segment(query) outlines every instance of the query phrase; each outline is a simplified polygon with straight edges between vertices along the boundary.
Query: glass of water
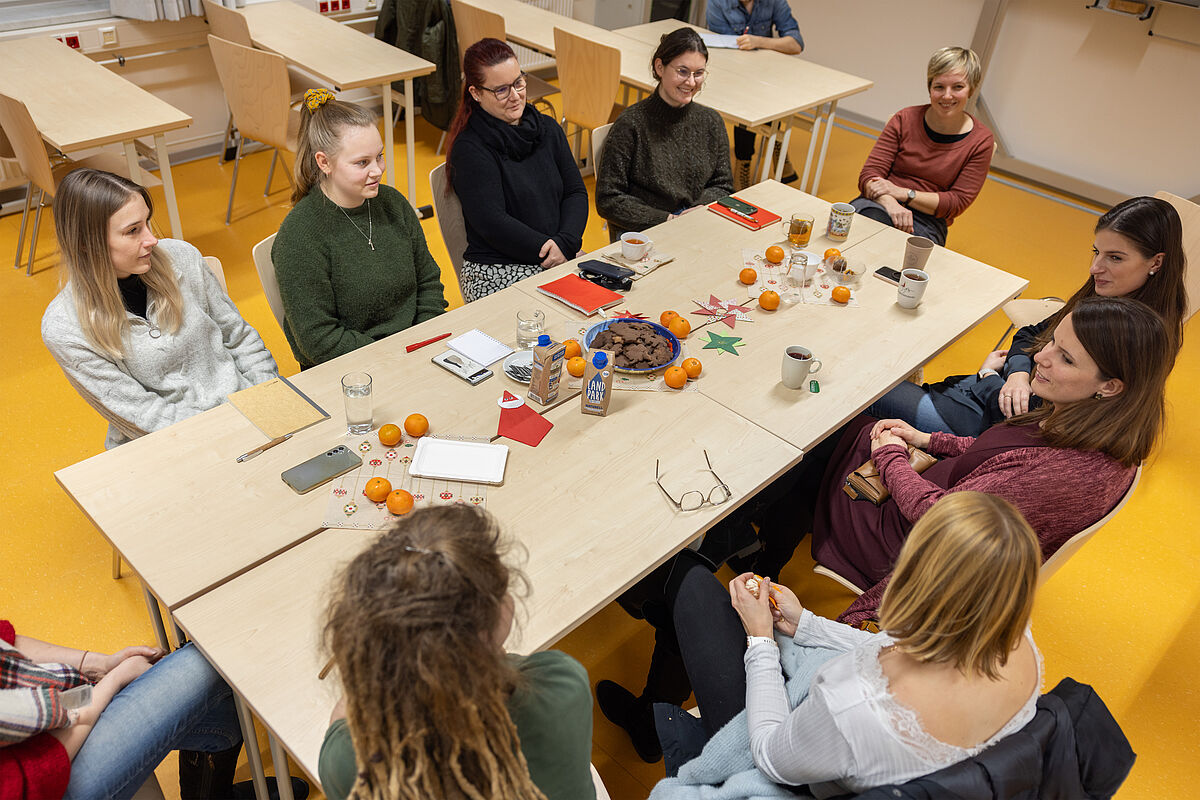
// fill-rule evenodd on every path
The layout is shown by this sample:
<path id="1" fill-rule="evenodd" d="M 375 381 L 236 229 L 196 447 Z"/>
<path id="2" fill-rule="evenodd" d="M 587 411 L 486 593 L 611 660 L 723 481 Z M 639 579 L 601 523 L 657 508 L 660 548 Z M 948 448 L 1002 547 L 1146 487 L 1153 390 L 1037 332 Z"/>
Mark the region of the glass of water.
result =
<path id="1" fill-rule="evenodd" d="M 370 375 L 364 372 L 352 372 L 343 376 L 341 381 L 343 390 L 348 433 L 355 435 L 361 435 L 370 432 L 373 426 L 372 395 L 372 379 Z"/>
<path id="2" fill-rule="evenodd" d="M 517 316 L 517 342 L 520 349 L 531 349 L 537 342 L 539 336 L 545 332 L 545 316 L 543 312 L 537 309 L 518 311 Z"/>

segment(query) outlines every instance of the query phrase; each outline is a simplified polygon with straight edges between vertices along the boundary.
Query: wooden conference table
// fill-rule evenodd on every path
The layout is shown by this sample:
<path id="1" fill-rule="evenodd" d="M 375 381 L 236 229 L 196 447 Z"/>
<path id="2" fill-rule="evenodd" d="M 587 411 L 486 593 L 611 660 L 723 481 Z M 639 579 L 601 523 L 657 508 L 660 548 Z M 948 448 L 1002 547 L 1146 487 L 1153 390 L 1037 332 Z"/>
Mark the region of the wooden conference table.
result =
<path id="1" fill-rule="evenodd" d="M 433 63 L 334 21 L 288 0 L 250 4 L 238 9 L 247 19 L 252 40 L 257 47 L 274 52 L 330 84 L 335 90 L 342 91 L 364 87 L 378 87 L 382 94 L 386 168 L 393 187 L 399 182 L 394 163 L 392 112 L 392 81 L 404 80 L 405 136 L 407 171 L 407 196 L 414 204 L 416 193 L 416 170 L 413 89 L 413 79 L 434 72 L 436 67 Z"/>
<path id="2" fill-rule="evenodd" d="M 933 280 L 922 307 L 909 313 L 894 307 L 895 288 L 868 277 L 858 291 L 859 307 L 785 306 L 773 313 L 755 310 L 752 323 L 707 328 L 745 339 L 737 357 L 701 349 L 705 336 L 693 334 L 687 346 L 705 364 L 695 392 L 616 392 L 608 418 L 584 417 L 573 395 L 545 413 L 555 427 L 537 449 L 513 442 L 504 484 L 488 490 L 487 507 L 528 550 L 528 619 L 510 645 L 523 652 L 549 645 L 798 461 L 804 451 L 1026 286 L 1023 280 L 939 247 L 929 262 Z M 328 714 L 337 695 L 336 675 L 320 683 L 319 618 L 329 576 L 373 538 L 367 532 L 320 529 L 327 492 L 297 497 L 278 480 L 279 472 L 338 441 L 344 431 L 338 377 L 364 367 L 376 378 L 376 421 L 401 419 L 414 410 L 429 415 L 435 434 L 493 434 L 499 414 L 495 402 L 503 388 L 520 389 L 502 374 L 473 388 L 429 363 L 436 347 L 406 355 L 403 346 L 449 330 L 458 334 L 472 327 L 511 341 L 516 309 L 542 307 L 551 330 L 573 329 L 592 321 L 534 291 L 551 274 L 527 281 L 292 378 L 333 416 L 243 465 L 233 458 L 262 442 L 262 436 L 228 404 L 58 472 L 55 476 L 273 733 L 273 749 L 283 746 L 312 778 Z M 666 307 L 689 312 L 692 298 L 745 298 L 747 290 L 736 281 L 742 247 L 762 247 L 779 239 L 778 230 L 753 233 L 699 210 L 647 232 L 675 261 L 637 282 L 623 308 L 655 316 Z M 654 484 L 654 460 L 661 459 L 664 483 L 677 494 L 713 485 L 703 469 L 703 448 L 734 495 L 730 503 L 685 514 L 674 510 Z M 896 261 L 905 236 L 865 218 L 856 218 L 844 252 L 873 266 Z M 810 346 L 824 363 L 819 394 L 782 389 L 778 379 L 783 345 L 800 343 Z M 746 191 L 747 198 L 779 212 L 810 211 L 823 224 L 829 204 L 771 181 Z M 830 242 L 816 235 L 809 249 L 821 252 Z"/>
<path id="3" fill-rule="evenodd" d="M 769 50 L 746 51 L 712 48 L 709 52 L 710 72 L 699 100 L 738 125 L 769 128 L 766 146 L 762 148 L 762 180 L 771 177 L 772 157 L 777 136 L 782 135 L 782 146 L 785 151 L 790 141 L 790 119 L 800 112 L 814 110 L 814 125 L 799 189 L 817 193 L 838 100 L 873 87 L 872 81 Z M 621 82 L 647 92 L 656 88 L 650 70 L 651 59 L 661 36 L 685 24 L 671 19 L 611 31 L 516 0 L 463 0 L 504 17 L 506 36 L 512 41 L 549 54 L 555 54 L 554 27 L 618 49 L 621 54 Z M 783 160 L 774 165 L 774 178 L 782 177 Z M 818 159 L 812 171 L 814 153 Z M 820 125 L 826 125 L 823 138 Z M 821 139 L 819 154 L 816 140 Z"/>
<path id="4" fill-rule="evenodd" d="M 155 157 L 160 169 L 172 234 L 176 238 L 183 238 L 181 223 L 165 137 L 167 132 L 189 126 L 193 120 L 190 116 L 57 40 L 49 36 L 0 41 L 0 92 L 24 103 L 44 140 L 65 154 L 122 142 L 130 174 L 135 182 L 143 183 L 136 140 L 142 136 L 153 136 Z"/>

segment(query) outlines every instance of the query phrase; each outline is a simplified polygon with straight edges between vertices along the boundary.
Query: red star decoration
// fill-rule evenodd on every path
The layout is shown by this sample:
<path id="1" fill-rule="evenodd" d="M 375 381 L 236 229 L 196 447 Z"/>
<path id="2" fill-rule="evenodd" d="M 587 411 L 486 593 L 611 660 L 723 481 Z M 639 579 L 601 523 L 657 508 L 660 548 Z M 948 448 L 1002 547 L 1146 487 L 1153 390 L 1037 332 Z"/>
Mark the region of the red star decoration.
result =
<path id="1" fill-rule="evenodd" d="M 706 304 L 694 300 L 701 309 L 690 313 L 711 317 L 710 322 L 722 322 L 732 329 L 734 329 L 736 321 L 753 321 L 748 317 L 752 309 L 741 305 L 735 300 L 721 300 L 714 295 L 710 295 L 710 301 Z"/>

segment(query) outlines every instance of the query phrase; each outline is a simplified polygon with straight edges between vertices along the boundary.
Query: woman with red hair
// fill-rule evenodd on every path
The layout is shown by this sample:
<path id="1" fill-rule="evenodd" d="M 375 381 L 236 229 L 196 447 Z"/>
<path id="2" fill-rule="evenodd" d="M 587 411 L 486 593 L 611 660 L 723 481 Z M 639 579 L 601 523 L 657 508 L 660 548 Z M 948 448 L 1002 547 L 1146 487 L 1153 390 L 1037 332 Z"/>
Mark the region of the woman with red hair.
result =
<path id="1" fill-rule="evenodd" d="M 462 101 L 449 133 L 447 166 L 451 184 L 461 203 L 468 241 L 459 278 L 464 301 L 470 302 L 575 257 L 580 250 L 588 213 L 588 196 L 561 126 L 526 103 L 526 78 L 512 49 L 504 42 L 486 37 L 468 48 L 463 57 L 464 85 Z"/>

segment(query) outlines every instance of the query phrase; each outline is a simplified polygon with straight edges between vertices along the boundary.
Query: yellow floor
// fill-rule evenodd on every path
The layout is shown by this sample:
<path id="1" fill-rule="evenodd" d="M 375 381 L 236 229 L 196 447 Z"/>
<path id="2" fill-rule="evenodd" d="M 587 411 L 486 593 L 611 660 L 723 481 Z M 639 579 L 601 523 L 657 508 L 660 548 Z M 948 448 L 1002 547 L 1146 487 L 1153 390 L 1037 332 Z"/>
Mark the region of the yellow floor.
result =
<path id="1" fill-rule="evenodd" d="M 1189 676 L 1200 661 L 1200 644 L 1187 625 L 1200 622 L 1200 539 L 1197 535 L 1195 475 L 1200 473 L 1200 428 L 1180 412 L 1200 391 L 1200 343 L 1193 334 L 1186 343 L 1168 388 L 1171 413 L 1167 436 L 1123 513 L 1051 580 L 1038 598 L 1034 630 L 1046 660 L 1046 689 L 1066 674 L 1097 687 L 1128 735 L 1140 759 L 1119 798 L 1129 800 L 1192 796 L 1191 729 L 1200 714 L 1200 700 Z M 39 339 L 39 317 L 58 287 L 51 215 L 46 214 L 33 278 L 15 270 L 0 275 L 0 338 L 11 361 L 0 377 L 0 397 L 5 398 L 0 433 L 8 443 L 4 483 L 1 612 L 27 634 L 97 650 L 111 650 L 153 638 L 136 578 L 112 581 L 107 543 L 54 482 L 53 471 L 101 451 L 106 425 L 70 388 Z M 174 171 L 186 239 L 223 261 L 232 298 L 271 348 L 286 375 L 298 369 L 263 296 L 250 257 L 250 246 L 276 230 L 287 211 L 285 183 L 277 174 L 277 191 L 268 198 L 261 195 L 269 155 L 256 153 L 244 162 L 232 226 L 222 224 L 231 165 L 219 166 L 214 158 L 178 166 Z M 950 246 L 1032 281 L 1026 296 L 1069 295 L 1085 277 L 1095 216 L 991 181 L 968 213 L 950 228 Z M 607 676 L 640 691 L 651 640 L 649 630 L 610 605 L 561 644 L 587 666 L 594 682 Z M 596 712 L 594 759 L 615 799 L 644 798 L 663 770 L 638 760 L 626 738 Z M 839 129 L 835 131 L 820 193 L 827 200 L 851 199 L 858 170 L 872 141 Z M 951 347 L 926 369 L 931 376 L 974 370 L 1007 325 L 999 313 Z M 810 573 L 806 554 L 800 553 L 782 577 L 818 613 L 835 614 L 850 601 L 848 593 Z M 418 120 L 418 204 L 431 202 L 427 174 L 436 163 L 437 132 Z M 442 266 L 452 305 L 461 303 L 435 221 L 423 223 L 433 254 Z M 0 253 L 14 253 L 19 216 L 0 218 Z M 587 249 L 603 245 L 608 238 L 593 212 L 585 239 Z M 170 761 L 159 770 L 168 796 L 177 796 Z M 801 132 L 790 149 L 801 166 L 808 136 Z M 397 174 L 405 176 L 405 149 L 396 147 Z M 159 226 L 167 226 L 160 202 Z"/>

